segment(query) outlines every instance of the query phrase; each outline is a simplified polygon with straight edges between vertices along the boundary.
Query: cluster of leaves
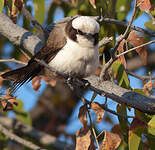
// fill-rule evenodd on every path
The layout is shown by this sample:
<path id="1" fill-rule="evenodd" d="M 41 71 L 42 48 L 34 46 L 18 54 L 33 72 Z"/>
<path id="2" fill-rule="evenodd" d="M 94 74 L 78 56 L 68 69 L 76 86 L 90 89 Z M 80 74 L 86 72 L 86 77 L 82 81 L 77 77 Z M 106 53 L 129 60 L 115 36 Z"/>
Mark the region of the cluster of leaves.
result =
<path id="1" fill-rule="evenodd" d="M 78 118 L 83 125 L 81 129 L 77 131 L 76 136 L 76 150 L 80 150 L 95 149 L 94 140 L 95 138 L 97 145 L 100 141 L 100 149 L 105 150 L 112 150 L 116 149 L 120 150 L 131 149 L 129 150 L 148 149 L 154 149 L 155 145 L 154 139 L 155 137 L 155 116 L 151 116 L 142 113 L 135 109 L 135 116 L 130 124 L 128 120 L 127 111 L 131 109 L 131 108 L 118 104 L 117 107 L 117 113 L 121 115 L 118 116 L 119 124 L 113 126 L 110 132 L 103 130 L 99 135 L 95 129 L 95 123 L 102 123 L 104 115 L 104 109 L 103 105 L 93 101 L 96 96 L 94 96 L 89 104 L 85 104 L 80 107 L 79 114 Z M 55 13 L 58 7 L 62 9 L 65 17 L 79 14 L 82 15 L 99 15 L 102 7 L 102 13 L 107 17 L 115 18 L 120 21 L 125 21 L 131 7 L 131 0 L 125 1 L 127 0 L 108 1 L 98 0 L 100 1 L 90 0 L 74 0 L 70 1 L 56 0 L 49 4 L 46 21 L 45 18 L 45 1 L 43 0 L 39 1 L 33 0 L 34 11 L 36 20 L 41 24 L 49 24 L 53 22 Z M 0 98 L 1 105 L 4 110 L 8 110 L 13 109 L 17 119 L 27 124 L 31 125 L 31 121 L 30 116 L 28 112 L 24 111 L 22 101 L 18 100 L 14 97 L 6 93 L 6 96 Z M 115 61 L 111 67 L 112 74 L 112 78 L 117 82 L 119 86 L 132 90 L 126 69 L 126 60 L 123 54 L 119 60 Z M 26 4 L 28 0 L 0 0 L 0 14 L 4 8 L 10 18 L 16 23 L 18 21 L 18 17 L 21 17 L 21 13 L 22 7 L 24 3 Z M 136 47 L 141 45 L 145 42 L 146 38 L 149 40 L 149 37 L 144 37 L 136 32 L 135 31 L 131 31 L 127 38 L 123 40 L 120 44 L 118 48 L 118 54 L 122 54 L 125 50 L 127 51 L 129 47 Z M 120 27 L 119 25 L 109 24 L 101 24 L 100 38 L 107 36 L 111 36 L 115 37 L 117 34 L 121 35 L 125 31 L 125 27 Z M 137 5 L 139 8 L 136 17 L 138 17 L 144 12 L 150 11 L 154 16 L 155 11 L 149 0 L 139 0 Z M 154 85 L 151 76 L 147 83 L 145 83 L 143 89 L 136 89 L 135 91 L 145 95 L 149 95 Z M 135 49 L 136 51 L 141 57 L 145 65 L 147 61 L 147 51 L 145 46 Z M 14 57 L 22 61 L 27 61 L 24 55 L 20 53 L 16 50 L 11 53 L 10 57 Z M 34 89 L 37 90 L 41 87 L 40 81 L 40 77 L 33 78 L 32 84 Z M 33 32 L 34 30 L 31 25 L 25 17 L 23 17 L 23 28 L 27 29 Z M 114 46 L 114 41 L 99 49 L 106 56 L 105 52 Z M 147 22 L 146 21 L 145 26 L 147 29 L 154 30 L 153 22 L 151 20 Z M 94 111 L 98 119 L 93 123 L 90 114 L 90 110 Z M 5 44 L 9 42 L 5 39 L 0 37 L 0 49 Z M 8 64 L 2 65 L 0 64 L 0 68 L 2 66 L 2 72 L 8 68 Z M 27 7 L 31 13 L 33 9 L 32 6 L 27 6 Z M 132 52 L 127 57 L 133 57 Z M 0 87 L 3 80 L 0 77 Z M 4 54 L 0 51 L 0 57 Z M 12 106 L 17 104 L 18 102 L 18 106 Z M 17 46 L 12 47 L 17 49 Z M 103 59 L 102 62 L 106 62 Z"/>
<path id="2" fill-rule="evenodd" d="M 91 133 L 93 133 L 96 140 L 97 142 L 100 135 L 104 134 L 104 139 L 102 140 L 100 149 L 104 150 L 117 149 L 119 146 L 121 142 L 121 139 L 118 134 L 112 133 L 105 130 L 100 133 L 97 137 L 96 134 L 93 127 L 91 127 L 93 126 L 89 110 L 87 105 L 86 104 L 82 106 L 81 106 L 79 110 L 79 116 L 78 116 L 80 121 L 83 125 L 83 127 L 78 130 L 76 134 L 76 149 L 78 150 L 82 149 L 86 150 L 88 149 L 95 150 L 96 148 L 94 144 L 94 138 L 93 138 Z M 96 102 L 94 102 L 90 104 L 90 109 L 92 109 L 96 114 L 97 118 L 96 122 L 99 123 L 102 121 L 104 114 L 104 110 L 102 107 L 102 105 Z M 91 126 L 89 126 L 88 123 L 87 112 L 90 120 L 90 124 Z M 97 146 L 99 146 L 98 143 Z M 82 143 L 84 144 L 81 144 Z"/>

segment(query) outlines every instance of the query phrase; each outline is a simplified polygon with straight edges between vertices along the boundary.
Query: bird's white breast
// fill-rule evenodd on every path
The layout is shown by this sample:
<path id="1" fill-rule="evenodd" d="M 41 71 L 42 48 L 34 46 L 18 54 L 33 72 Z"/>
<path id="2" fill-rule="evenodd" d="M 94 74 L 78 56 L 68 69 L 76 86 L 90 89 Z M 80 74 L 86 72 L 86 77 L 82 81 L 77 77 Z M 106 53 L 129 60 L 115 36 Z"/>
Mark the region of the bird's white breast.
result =
<path id="1" fill-rule="evenodd" d="M 73 75 L 83 77 L 89 76 L 91 74 L 97 69 L 98 65 L 98 46 L 93 46 L 87 47 L 89 46 L 81 47 L 80 48 L 79 44 L 69 39 L 67 39 L 67 42 L 63 49 L 59 51 L 52 61 L 49 64 L 50 66 L 54 68 L 58 71 Z"/>

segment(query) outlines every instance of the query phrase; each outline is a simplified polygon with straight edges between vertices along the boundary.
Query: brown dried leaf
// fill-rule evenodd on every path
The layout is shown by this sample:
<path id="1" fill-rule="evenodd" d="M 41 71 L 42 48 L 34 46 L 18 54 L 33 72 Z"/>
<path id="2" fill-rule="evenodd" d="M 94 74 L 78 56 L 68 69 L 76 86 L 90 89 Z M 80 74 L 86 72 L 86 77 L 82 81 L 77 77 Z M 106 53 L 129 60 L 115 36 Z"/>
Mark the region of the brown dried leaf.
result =
<path id="1" fill-rule="evenodd" d="M 105 130 L 104 133 L 105 133 L 104 138 L 101 145 L 101 150 L 116 150 L 120 144 L 121 143 L 121 139 L 118 134 L 116 134 L 109 132 Z"/>
<path id="2" fill-rule="evenodd" d="M 117 134 L 121 137 L 122 135 L 122 130 L 120 124 L 117 124 L 113 126 L 111 130 L 111 132 Z"/>
<path id="3" fill-rule="evenodd" d="M 41 85 L 40 81 L 41 83 L 40 79 L 41 80 L 40 76 L 37 76 L 33 78 L 32 81 L 32 86 L 35 91 L 38 91 Z"/>
<path id="4" fill-rule="evenodd" d="M 10 12 L 10 17 L 13 22 L 16 23 L 17 13 L 18 13 L 18 9 L 15 5 L 15 0 L 12 0 L 12 8 Z"/>
<path id="5" fill-rule="evenodd" d="M 76 150 L 95 150 L 96 149 L 94 145 L 94 141 L 91 135 L 91 131 L 89 127 L 83 128 L 85 127 L 82 128 L 76 132 Z"/>
<path id="6" fill-rule="evenodd" d="M 78 1 L 79 0 L 72 0 L 72 4 L 75 5 Z"/>
<path id="7" fill-rule="evenodd" d="M 105 121 L 110 124 L 112 125 L 116 124 L 115 123 L 113 119 L 110 114 L 111 113 L 106 113 L 104 116 L 104 121 Z"/>
<path id="8" fill-rule="evenodd" d="M 49 84 L 54 87 L 55 85 L 56 87 L 56 80 L 49 79 L 48 77 L 42 75 L 41 78 L 46 82 L 44 83 Z"/>
<path id="9" fill-rule="evenodd" d="M 134 118 L 130 126 L 129 130 L 132 131 L 130 130 L 134 131 L 139 128 L 142 128 L 147 127 L 147 123 L 146 123 L 142 120 L 139 118 Z"/>
<path id="10" fill-rule="evenodd" d="M 125 40 L 124 38 L 119 45 L 118 50 L 119 54 L 123 53 L 124 52 L 124 48 Z M 119 56 L 121 57 L 119 58 L 121 62 L 124 66 L 126 69 L 127 65 L 124 55 L 121 55 L 123 56 Z"/>
<path id="11" fill-rule="evenodd" d="M 26 56 L 22 54 L 22 55 L 19 56 L 19 61 L 26 62 L 28 62 L 28 57 L 26 57 Z"/>
<path id="12" fill-rule="evenodd" d="M 0 76 L 0 88 L 2 88 L 2 83 L 4 79 Z"/>
<path id="13" fill-rule="evenodd" d="M 89 0 L 89 1 L 93 7 L 95 10 L 96 8 L 95 0 Z"/>
<path id="14" fill-rule="evenodd" d="M 141 11 L 151 10 L 152 6 L 151 5 L 150 0 L 138 0 L 137 3 L 138 8 L 139 7 Z"/>
<path id="15" fill-rule="evenodd" d="M 143 44 L 144 44 L 144 39 L 142 35 L 138 34 L 139 33 L 135 31 L 131 31 L 128 37 L 128 39 L 127 39 L 129 43 L 130 43 L 135 47 L 139 46 Z M 144 47 L 137 48 L 136 51 L 141 57 L 143 60 L 144 64 L 148 63 L 147 62 L 147 51 L 146 46 L 142 46 Z"/>
<path id="16" fill-rule="evenodd" d="M 83 125 L 85 128 L 87 125 L 87 113 L 88 109 L 87 111 L 87 105 L 86 104 L 80 107 L 80 108 L 78 117 L 80 121 Z"/>
<path id="17" fill-rule="evenodd" d="M 19 102 L 15 99 L 17 98 L 9 94 L 9 91 L 6 91 L 6 95 L 2 97 L 0 97 L 0 101 L 2 105 L 4 111 L 13 110 L 13 105 L 17 105 L 18 103 Z"/>
<path id="18" fill-rule="evenodd" d="M 145 85 L 144 83 L 143 89 L 144 93 L 148 96 L 150 96 L 150 91 L 151 91 L 153 87 L 153 83 L 152 80 L 149 80 Z"/>
<path id="19" fill-rule="evenodd" d="M 20 12 L 22 10 L 24 2 L 23 0 L 15 0 L 14 4 L 18 9 Z"/>
<path id="20" fill-rule="evenodd" d="M 104 110 L 101 105 L 102 104 L 96 103 L 98 102 L 95 102 L 91 103 L 91 109 L 96 113 L 97 117 L 97 123 L 100 123 L 102 121 L 104 114 Z"/>

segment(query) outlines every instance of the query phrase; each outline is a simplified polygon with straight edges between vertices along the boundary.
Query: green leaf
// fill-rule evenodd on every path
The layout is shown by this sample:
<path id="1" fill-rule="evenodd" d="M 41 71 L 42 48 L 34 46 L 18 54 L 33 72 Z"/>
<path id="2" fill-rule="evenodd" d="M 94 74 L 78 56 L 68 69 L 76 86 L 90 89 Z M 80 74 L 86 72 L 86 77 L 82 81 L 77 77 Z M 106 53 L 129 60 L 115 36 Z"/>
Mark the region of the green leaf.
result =
<path id="1" fill-rule="evenodd" d="M 144 96 L 146 96 L 146 95 L 143 91 L 142 89 L 133 89 L 133 91 Z"/>
<path id="2" fill-rule="evenodd" d="M 117 0 L 116 5 L 116 13 L 118 20 L 122 21 L 125 20 L 127 14 L 130 9 L 131 5 L 131 0 L 126 1 L 128 0 Z"/>
<path id="3" fill-rule="evenodd" d="M 13 109 L 16 116 L 16 119 L 24 123 L 24 124 L 31 125 L 32 125 L 31 116 L 30 118 L 30 113 L 26 111 L 23 109 L 24 105 L 22 101 L 20 100 L 18 100 L 18 105 L 13 107 L 15 108 Z"/>
<path id="4" fill-rule="evenodd" d="M 152 24 L 152 20 L 149 21 L 144 24 L 146 28 L 151 29 L 149 30 L 155 31 L 155 25 Z"/>
<path id="5" fill-rule="evenodd" d="M 149 133 L 155 136 L 155 114 L 152 119 L 148 122 L 148 133 Z"/>
<path id="6" fill-rule="evenodd" d="M 140 138 L 141 134 L 140 132 L 139 134 L 137 133 L 131 132 L 129 135 L 129 150 L 138 150 L 139 145 L 141 140 L 141 136 Z"/>
<path id="7" fill-rule="evenodd" d="M 126 142 L 128 142 L 127 138 L 128 140 L 128 121 L 124 118 L 120 116 L 118 116 L 118 120 L 119 120 L 122 131 L 122 133 L 124 136 L 125 143 Z M 124 116 L 127 116 L 127 110 L 125 105 L 118 104 L 117 107 L 117 113 L 118 113 Z"/>
<path id="8" fill-rule="evenodd" d="M 43 0 L 33 0 L 34 3 L 35 15 L 36 20 L 41 24 L 43 24 L 44 20 L 45 12 L 45 1 Z"/>
<path id="9" fill-rule="evenodd" d="M 121 142 L 120 146 L 116 149 L 118 150 L 128 150 L 128 146 L 126 142 L 124 140 L 123 142 Z"/>
<path id="10" fill-rule="evenodd" d="M 68 14 L 68 16 L 72 16 L 77 15 L 78 11 L 75 7 L 73 10 L 72 8 Z"/>
<path id="11" fill-rule="evenodd" d="M 54 13 L 58 6 L 55 2 L 53 2 L 50 7 L 49 12 L 48 10 L 47 20 L 47 24 L 51 24 L 53 21 Z"/>
<path id="12" fill-rule="evenodd" d="M 150 150 L 154 150 L 155 146 L 155 136 L 151 135 L 152 134 L 147 134 L 146 137 L 147 138 Z"/>
<path id="13" fill-rule="evenodd" d="M 117 61 L 113 63 L 111 69 L 112 67 L 112 70 L 116 79 L 117 79 L 119 86 L 129 89 L 130 87 L 130 85 L 127 73 L 125 71 L 123 64 L 120 64 L 122 63 Z"/>
<path id="14" fill-rule="evenodd" d="M 0 0 L 0 15 L 2 13 L 4 5 L 4 0 Z"/>
<path id="15" fill-rule="evenodd" d="M 137 118 L 134 118 L 130 126 L 129 133 L 129 137 L 128 142 L 129 146 L 129 150 L 134 150 L 132 149 L 137 150 L 139 149 L 139 147 L 141 140 L 141 136 L 144 132 L 147 126 L 147 123 L 146 125 L 145 121 L 142 120 Z"/>

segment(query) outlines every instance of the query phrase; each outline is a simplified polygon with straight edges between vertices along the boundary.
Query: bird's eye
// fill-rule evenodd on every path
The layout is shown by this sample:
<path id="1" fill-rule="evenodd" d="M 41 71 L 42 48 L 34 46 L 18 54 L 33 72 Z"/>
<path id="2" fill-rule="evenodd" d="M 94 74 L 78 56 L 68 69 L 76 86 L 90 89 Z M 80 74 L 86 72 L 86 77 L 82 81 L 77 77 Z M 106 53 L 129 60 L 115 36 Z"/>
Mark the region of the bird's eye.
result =
<path id="1" fill-rule="evenodd" d="M 78 28 L 77 32 L 78 34 L 83 35 L 85 34 L 80 30 Z"/>

